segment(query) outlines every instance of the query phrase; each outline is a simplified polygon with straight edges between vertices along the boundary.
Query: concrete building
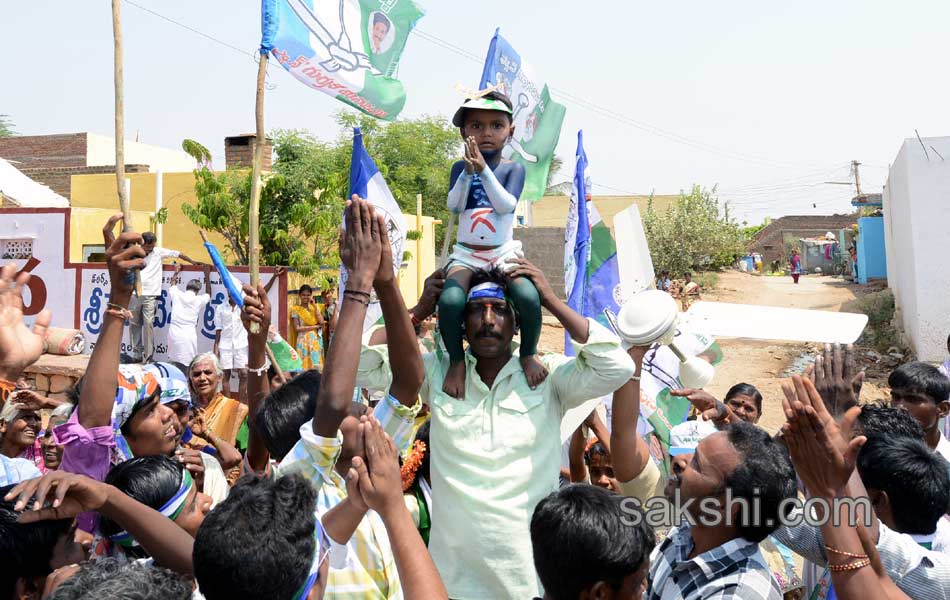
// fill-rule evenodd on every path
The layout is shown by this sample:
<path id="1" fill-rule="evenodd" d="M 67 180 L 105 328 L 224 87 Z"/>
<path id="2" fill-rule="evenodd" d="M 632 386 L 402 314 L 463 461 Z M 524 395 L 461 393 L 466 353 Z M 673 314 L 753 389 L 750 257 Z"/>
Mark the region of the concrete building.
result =
<path id="1" fill-rule="evenodd" d="M 923 138 L 911 138 L 904 141 L 890 168 L 884 190 L 884 229 L 888 283 L 895 297 L 896 309 L 895 320 L 900 324 L 907 342 L 921 361 L 943 362 L 948 354 L 946 342 L 950 327 L 950 272 L 943 263 L 950 254 L 950 237 L 948 233 L 947 200 L 950 195 L 950 159 L 950 137 Z"/>
<path id="2" fill-rule="evenodd" d="M 115 173 L 115 146 L 114 137 L 82 132 L 78 133 L 30 136 L 17 136 L 0 138 L 0 156 L 14 164 L 19 170 L 33 179 L 46 185 L 65 198 L 71 198 L 71 179 L 73 175 Z M 183 151 L 126 140 L 124 144 L 126 173 L 189 172 L 195 167 L 195 160 Z"/>
<path id="3" fill-rule="evenodd" d="M 756 234 L 752 244 L 752 251 L 761 254 L 765 265 L 779 260 L 781 267 L 789 260 L 791 249 L 800 247 L 800 239 L 824 237 L 827 232 L 836 232 L 842 228 L 851 227 L 857 223 L 857 215 L 832 215 L 828 216 L 811 215 L 785 216 L 774 220 Z"/>

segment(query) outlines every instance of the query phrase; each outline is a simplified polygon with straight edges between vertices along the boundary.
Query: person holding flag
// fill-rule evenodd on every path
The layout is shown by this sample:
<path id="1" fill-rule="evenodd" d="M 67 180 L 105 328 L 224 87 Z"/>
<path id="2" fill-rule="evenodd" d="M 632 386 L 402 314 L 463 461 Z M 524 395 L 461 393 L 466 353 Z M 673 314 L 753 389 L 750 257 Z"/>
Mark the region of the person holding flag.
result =
<path id="1" fill-rule="evenodd" d="M 465 395 L 465 370 L 462 325 L 473 273 L 478 270 L 497 268 L 504 272 L 512 269 L 513 261 L 523 257 L 520 241 L 513 239 L 514 212 L 524 184 L 524 168 L 519 164 L 502 158 L 501 150 L 513 133 L 511 100 L 496 91 L 490 91 L 465 102 L 454 115 L 453 124 L 459 128 L 464 142 L 465 157 L 453 165 L 450 176 L 451 189 L 448 196 L 448 209 L 460 215 L 457 242 L 445 268 L 447 279 L 439 301 L 439 329 L 451 360 L 441 391 L 456 399 Z M 513 276 L 508 285 L 510 298 L 520 318 L 521 339 L 520 354 L 521 365 L 530 388 L 535 389 L 549 374 L 536 354 L 541 331 L 540 296 L 529 278 Z M 482 291 L 473 288 L 470 293 L 478 295 Z"/>

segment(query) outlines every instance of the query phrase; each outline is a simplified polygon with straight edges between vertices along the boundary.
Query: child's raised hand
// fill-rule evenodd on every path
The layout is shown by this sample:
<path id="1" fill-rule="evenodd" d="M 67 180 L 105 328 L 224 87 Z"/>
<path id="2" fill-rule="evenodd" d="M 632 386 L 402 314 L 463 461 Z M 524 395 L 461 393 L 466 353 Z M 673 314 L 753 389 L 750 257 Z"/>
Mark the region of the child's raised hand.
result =
<path id="1" fill-rule="evenodd" d="M 468 175 L 474 174 L 475 168 L 471 151 L 471 143 L 474 139 L 473 136 L 465 139 L 463 146 L 463 159 L 465 162 L 465 170 Z"/>
<path id="2" fill-rule="evenodd" d="M 475 172 L 481 172 L 487 165 L 474 137 L 472 136 L 468 138 L 469 156 Z"/>

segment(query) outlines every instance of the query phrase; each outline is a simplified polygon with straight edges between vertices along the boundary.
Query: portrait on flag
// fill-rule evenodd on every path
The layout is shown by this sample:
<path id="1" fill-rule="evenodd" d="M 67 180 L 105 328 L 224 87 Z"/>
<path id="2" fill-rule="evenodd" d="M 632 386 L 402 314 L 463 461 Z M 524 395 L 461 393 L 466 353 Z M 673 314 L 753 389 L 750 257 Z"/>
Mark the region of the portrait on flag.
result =
<path id="1" fill-rule="evenodd" d="M 405 104 L 406 95 L 404 85 L 393 77 L 410 32 L 424 12 L 411 0 L 264 0 L 262 4 L 262 50 L 271 54 L 279 63 L 299 80 L 368 114 L 384 120 L 394 120 Z"/>
<path id="2" fill-rule="evenodd" d="M 551 162 L 557 145 L 566 108 L 552 100 L 547 86 L 541 82 L 510 44 L 496 31 L 489 48 L 480 83 L 480 90 L 492 86 L 510 98 L 514 106 L 512 118 L 515 128 L 513 136 L 503 151 L 503 156 L 524 166 L 526 172 L 525 185 L 520 199 L 532 201 L 540 199 L 544 194 Z"/>

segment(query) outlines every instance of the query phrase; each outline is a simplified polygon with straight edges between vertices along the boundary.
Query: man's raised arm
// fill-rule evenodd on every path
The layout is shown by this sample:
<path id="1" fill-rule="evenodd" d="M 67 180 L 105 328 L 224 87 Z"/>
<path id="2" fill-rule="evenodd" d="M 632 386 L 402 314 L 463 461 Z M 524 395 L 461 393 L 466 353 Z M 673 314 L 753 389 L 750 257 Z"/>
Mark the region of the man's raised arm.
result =
<path id="1" fill-rule="evenodd" d="M 424 374 L 421 356 L 413 325 L 402 296 L 394 273 L 392 252 L 384 219 L 379 214 L 381 253 L 379 265 L 373 284 L 382 310 L 388 344 L 399 351 L 389 354 L 393 375 L 389 393 L 403 405 L 409 407 L 415 405 Z"/>
<path id="2" fill-rule="evenodd" d="M 109 308 L 105 314 L 97 343 L 91 355 L 83 381 L 78 409 L 78 422 L 86 429 L 110 425 L 116 393 L 120 349 L 125 319 L 122 310 L 127 310 L 132 296 L 133 271 L 144 267 L 145 251 L 141 248 L 142 236 L 133 231 L 123 232 L 117 240 L 113 232 L 115 226 L 122 217 L 120 212 L 111 217 L 103 229 L 107 265 L 110 278 L 111 290 L 109 298 Z"/>
<path id="3" fill-rule="evenodd" d="M 372 204 L 354 195 L 347 205 L 345 217 L 346 225 L 341 252 L 341 260 L 347 269 L 348 276 L 342 300 L 336 333 L 327 353 L 312 426 L 315 434 L 324 437 L 335 437 L 340 424 L 347 414 L 355 386 L 357 369 L 359 363 L 363 324 L 374 279 L 379 268 L 382 236 L 380 229 L 386 227 L 383 219 L 375 214 Z"/>

